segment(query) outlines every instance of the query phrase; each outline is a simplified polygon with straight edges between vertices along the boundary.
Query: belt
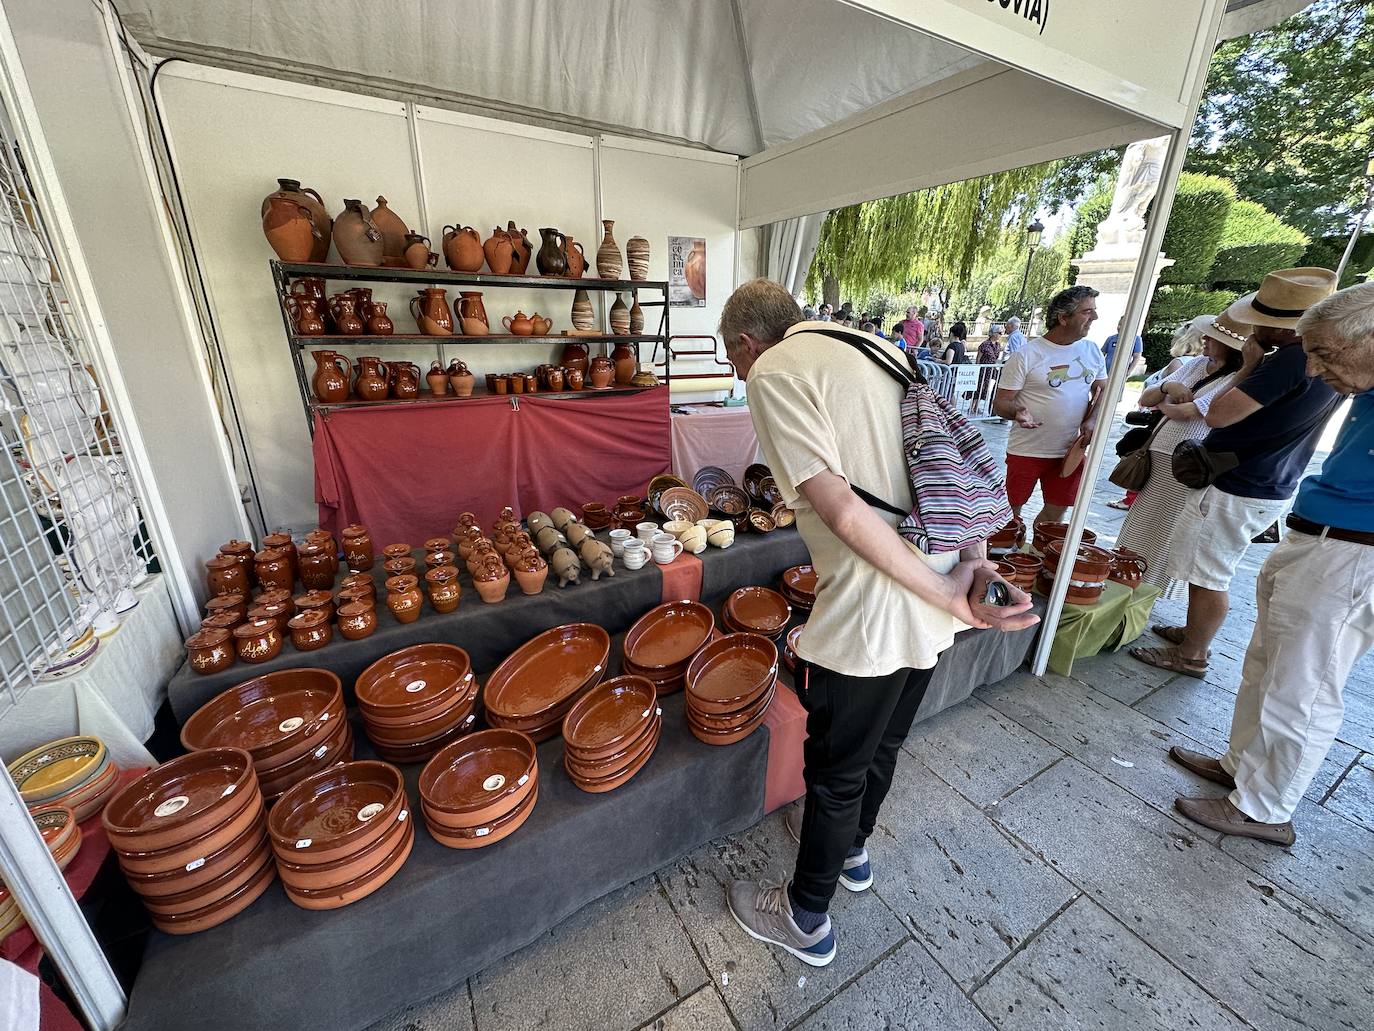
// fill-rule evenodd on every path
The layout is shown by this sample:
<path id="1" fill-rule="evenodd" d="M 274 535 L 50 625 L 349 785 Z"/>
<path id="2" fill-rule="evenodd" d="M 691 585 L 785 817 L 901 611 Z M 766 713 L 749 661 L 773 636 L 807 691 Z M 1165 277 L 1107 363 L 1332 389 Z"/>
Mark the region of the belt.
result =
<path id="1" fill-rule="evenodd" d="M 1316 536 L 1324 536 L 1330 539 L 1359 544 L 1374 546 L 1374 532 L 1350 530 L 1326 526 L 1307 520 L 1290 512 L 1285 522 L 1288 527 L 1301 533 Z"/>

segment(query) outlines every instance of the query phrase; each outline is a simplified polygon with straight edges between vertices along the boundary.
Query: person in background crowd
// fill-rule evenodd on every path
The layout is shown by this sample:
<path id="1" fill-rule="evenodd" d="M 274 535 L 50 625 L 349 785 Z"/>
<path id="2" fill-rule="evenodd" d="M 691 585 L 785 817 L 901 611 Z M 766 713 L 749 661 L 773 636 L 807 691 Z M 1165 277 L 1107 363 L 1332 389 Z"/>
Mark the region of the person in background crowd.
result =
<path id="1" fill-rule="evenodd" d="M 1002 326 L 996 324 L 990 327 L 988 336 L 978 347 L 975 362 L 981 366 L 995 366 L 1000 363 L 1002 356 Z M 980 369 L 978 389 L 971 410 L 971 414 L 980 414 L 984 401 L 989 401 L 998 374 L 996 369 L 989 368 Z"/>
<path id="2" fill-rule="evenodd" d="M 1006 359 L 994 398 L 994 414 L 1013 421 L 1007 456 L 1007 494 L 1017 517 L 1039 484 L 1044 504 L 1034 523 L 1062 521 L 1075 501 L 1083 468 L 1082 463 L 1066 475 L 1063 470 L 1064 459 L 1075 444 L 1086 447 L 1096 429 L 1098 403 L 1106 384 L 1106 372 L 1100 349 L 1085 336 L 1096 317 L 1096 290 L 1082 285 L 1065 289 L 1053 297 L 1046 312 L 1047 331 Z"/>
<path id="3" fill-rule="evenodd" d="M 846 301 L 842 303 L 839 314 L 845 322 L 852 322 L 854 317 L 852 301 Z"/>
<path id="4" fill-rule="evenodd" d="M 958 365 L 967 364 L 966 344 L 967 332 L 967 325 L 960 320 L 950 327 L 950 339 L 939 352 L 939 360 L 948 365 Z"/>
<path id="5" fill-rule="evenodd" d="M 810 305 L 805 305 L 802 309 L 803 317 L 804 321 L 814 321 L 817 313 L 815 308 Z"/>
<path id="6" fill-rule="evenodd" d="M 792 877 L 780 884 L 738 880 L 727 887 L 727 905 L 735 921 L 753 938 L 778 946 L 813 966 L 831 963 L 838 947 L 828 910 L 838 884 L 855 893 L 870 888 L 876 873 L 865 848 L 895 771 L 896 760 L 939 656 L 965 624 L 1011 631 L 1035 624 L 1028 597 L 1017 591 L 1010 607 L 984 607 L 981 593 L 995 573 L 982 545 L 927 557 L 894 532 L 899 519 L 869 505 L 850 489 L 857 484 L 904 510 L 913 504 L 899 408 L 904 389 L 859 349 L 811 331 L 784 287 L 761 278 L 741 286 L 725 303 L 719 326 L 728 356 L 748 386 L 751 415 L 764 456 L 812 557 L 820 584 L 809 620 L 795 648 L 809 668 L 803 693 L 808 712 L 803 774 L 807 790 L 799 821 L 793 812 L 786 824 L 800 845 Z M 894 346 L 853 334 L 892 358 L 900 354 Z"/>
<path id="7" fill-rule="evenodd" d="M 1145 370 L 1145 362 L 1143 356 L 1143 342 L 1141 337 L 1137 334 L 1134 339 L 1131 363 L 1128 369 L 1127 376 L 1137 375 Z M 1106 366 L 1110 369 L 1115 349 L 1124 324 L 1124 315 L 1118 323 L 1117 331 L 1109 336 L 1103 346 L 1102 350 Z"/>
<path id="8" fill-rule="evenodd" d="M 818 317 L 820 321 L 831 321 L 833 317 L 833 306 L 827 302 L 823 302 L 820 306 L 818 312 Z"/>
<path id="9" fill-rule="evenodd" d="M 917 309 L 912 306 L 906 309 L 902 335 L 905 342 L 904 349 L 914 353 L 922 347 L 925 333 L 925 328 L 923 323 L 917 315 Z"/>
<path id="10" fill-rule="evenodd" d="M 1027 338 L 1021 330 L 1021 319 L 1013 314 L 1006 322 L 1007 335 L 1006 352 L 1008 356 L 1017 352 L 1027 343 Z"/>
<path id="11" fill-rule="evenodd" d="M 906 342 L 904 336 L 904 320 L 899 320 L 893 324 L 890 339 L 898 348 L 905 352 L 907 351 Z"/>
<path id="12" fill-rule="evenodd" d="M 866 320 L 861 323 L 859 327 L 860 331 L 869 334 L 876 336 L 882 336 L 877 330 L 876 325 L 871 321 Z"/>
<path id="13" fill-rule="evenodd" d="M 1252 327 L 1234 321 L 1224 314 L 1215 318 L 1204 334 L 1204 354 L 1186 360 L 1174 375 L 1143 391 L 1138 402 L 1142 408 L 1158 408 L 1166 421 L 1149 440 L 1150 468 L 1147 482 L 1132 503 L 1118 538 L 1118 545 L 1136 552 L 1146 560 L 1145 581 L 1161 589 L 1160 599 L 1175 601 L 1186 597 L 1186 585 L 1167 576 L 1168 559 L 1176 521 L 1191 491 L 1173 476 L 1171 456 L 1180 441 L 1201 439 L 1210 431 L 1204 419 L 1213 399 L 1226 391 L 1242 363 L 1242 349 Z"/>
<path id="14" fill-rule="evenodd" d="M 1134 646 L 1129 654 L 1147 664 L 1200 679 L 1207 673 L 1210 645 L 1228 614 L 1230 580 L 1254 537 L 1285 511 L 1324 427 L 1341 398 L 1317 376 L 1308 374 L 1307 361 L 1296 326 L 1302 313 L 1335 291 L 1335 273 L 1321 268 L 1300 268 L 1269 273 L 1257 291 L 1234 301 L 1226 313 L 1233 321 L 1252 324 L 1255 331 L 1244 347 L 1242 365 L 1228 390 L 1213 399 L 1204 418 L 1211 431 L 1202 443 L 1211 453 L 1236 455 L 1240 463 L 1188 497 L 1175 527 L 1167 575 L 1189 583 L 1186 625 L 1153 627 L 1169 643 L 1168 647 Z"/>
<path id="15" fill-rule="evenodd" d="M 929 316 L 929 307 L 922 305 L 918 311 L 918 316 L 922 321 L 927 336 L 936 331 L 937 325 L 937 321 Z"/>
<path id="16" fill-rule="evenodd" d="M 1344 688 L 1352 667 L 1374 646 L 1374 283 L 1348 288 L 1312 306 L 1297 324 L 1308 371 L 1337 396 L 1354 395 L 1348 416 L 1319 474 L 1304 479 L 1287 522 L 1290 531 L 1262 567 L 1257 584 L 1258 615 L 1245 658 L 1231 726 L 1228 752 L 1220 759 L 1174 745 L 1169 757 L 1192 772 L 1231 790 L 1226 797 L 1179 797 L 1174 804 L 1186 817 L 1212 830 L 1289 846 L 1297 840 L 1291 817 L 1322 764 L 1344 720 Z"/>

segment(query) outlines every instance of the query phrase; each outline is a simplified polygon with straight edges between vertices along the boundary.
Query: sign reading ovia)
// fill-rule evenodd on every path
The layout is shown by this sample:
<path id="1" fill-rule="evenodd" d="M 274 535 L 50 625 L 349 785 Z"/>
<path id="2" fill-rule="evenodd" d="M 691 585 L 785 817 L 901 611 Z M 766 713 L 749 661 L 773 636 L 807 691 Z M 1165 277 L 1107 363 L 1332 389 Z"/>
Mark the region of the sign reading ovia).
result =
<path id="1" fill-rule="evenodd" d="M 1014 16 L 1018 15 L 1038 25 L 1040 34 L 1044 34 L 1050 15 L 1050 0 L 988 0 L 989 3 L 997 4 L 1005 11 Z"/>

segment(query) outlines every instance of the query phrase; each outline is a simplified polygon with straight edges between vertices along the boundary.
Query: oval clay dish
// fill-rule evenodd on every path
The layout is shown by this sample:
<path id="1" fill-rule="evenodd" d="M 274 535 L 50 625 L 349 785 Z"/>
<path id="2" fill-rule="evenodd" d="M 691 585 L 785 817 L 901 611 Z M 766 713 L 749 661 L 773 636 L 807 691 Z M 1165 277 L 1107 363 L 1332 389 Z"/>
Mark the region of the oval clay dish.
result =
<path id="1" fill-rule="evenodd" d="M 737 589 L 726 601 L 725 610 L 732 619 L 743 628 L 765 635 L 775 634 L 785 627 L 791 616 L 791 608 L 787 601 L 780 593 L 764 587 L 750 586 Z"/>
<path id="2" fill-rule="evenodd" d="M 296 863 L 327 863 L 354 853 L 384 835 L 397 812 L 407 804 L 402 773 L 392 765 L 378 761 L 364 760 L 331 767 L 304 779 L 285 792 L 269 813 L 268 828 L 275 849 L 285 858 Z"/>
<path id="3" fill-rule="evenodd" d="M 661 731 L 662 719 L 654 713 L 639 735 L 635 737 L 620 750 L 605 759 L 586 761 L 570 750 L 565 750 L 564 765 L 569 773 L 578 779 L 607 779 L 620 773 L 636 762 L 658 737 Z"/>
<path id="4" fill-rule="evenodd" d="M 655 730 L 653 738 L 641 754 L 633 760 L 629 766 L 612 776 L 603 778 L 584 778 L 575 773 L 565 764 L 569 777 L 578 788 L 589 793 L 603 793 L 616 789 L 629 781 L 646 765 L 656 749 L 662 730 Z"/>
<path id="5" fill-rule="evenodd" d="M 757 698 L 776 676 L 778 660 L 777 646 L 769 639 L 750 632 L 727 635 L 703 649 L 693 660 L 687 671 L 686 684 L 691 703 L 706 712 L 726 713 L 738 710 Z"/>
<path id="6" fill-rule="evenodd" d="M 239 749 L 220 748 L 197 751 L 174 759 L 148 772 L 118 793 L 105 808 L 101 821 L 113 846 L 143 852 L 166 848 L 210 831 L 239 809 L 245 792 L 257 793 L 257 780 L 249 754 Z"/>
<path id="7" fill-rule="evenodd" d="M 598 681 L 605 669 L 610 646 L 609 634 L 602 627 L 588 623 L 576 623 L 553 628 L 540 634 L 520 647 L 498 666 L 485 684 L 484 705 L 497 716 L 519 720 L 529 719 L 556 707 L 587 686 Z"/>
<path id="8" fill-rule="evenodd" d="M 638 675 L 623 675 L 604 682 L 582 696 L 565 717 L 562 731 L 566 748 L 578 754 L 579 758 L 593 762 L 609 757 L 631 743 L 653 718 L 656 710 L 656 691 L 652 681 Z"/>
<path id="9" fill-rule="evenodd" d="M 476 826 L 498 818 L 519 806 L 533 786 L 537 761 L 535 742 L 523 732 L 503 729 L 488 729 L 467 736 L 444 747 L 425 767 L 420 776 L 418 785 L 421 798 L 430 807 L 444 813 L 462 816 L 463 825 Z"/>
<path id="10" fill-rule="evenodd" d="M 534 788 L 526 799 L 511 812 L 489 823 L 463 831 L 451 831 L 427 821 L 427 826 L 434 840 L 445 847 L 460 849 L 477 849 L 495 843 L 511 835 L 528 819 L 538 799 L 538 785 L 536 779 Z"/>
<path id="11" fill-rule="evenodd" d="M 415 838 L 413 821 L 407 818 L 404 835 L 395 849 L 372 870 L 355 879 L 324 890 L 306 890 L 284 886 L 288 898 L 297 905 L 305 909 L 322 910 L 341 908 L 365 897 L 385 885 L 400 869 L 410 854 Z"/>
<path id="12" fill-rule="evenodd" d="M 715 623 L 711 609 L 699 602 L 684 600 L 665 603 L 650 610 L 631 627 L 624 640 L 624 654 L 634 666 L 641 669 L 666 670 L 685 662 L 710 639 Z"/>
<path id="13" fill-rule="evenodd" d="M 800 597 L 814 599 L 818 584 L 818 574 L 813 566 L 809 564 L 802 564 L 785 570 L 781 578 L 785 586 Z"/>
<path id="14" fill-rule="evenodd" d="M 412 646 L 389 654 L 370 665 L 357 679 L 355 689 L 360 706 L 377 711 L 380 715 L 397 716 L 420 711 L 451 694 L 471 671 L 471 661 L 465 650 L 453 645 L 438 643 L 426 643 Z"/>
<path id="15" fill-rule="evenodd" d="M 216 747 L 237 747 L 248 751 L 256 761 L 271 757 L 284 764 L 291 757 L 279 754 L 301 746 L 301 753 L 308 750 L 308 740 L 320 729 L 319 722 L 326 714 L 343 716 L 344 706 L 341 681 L 334 673 L 317 667 L 282 670 L 252 679 L 229 688 L 200 707 L 185 723 L 180 736 L 182 744 L 190 751 Z"/>

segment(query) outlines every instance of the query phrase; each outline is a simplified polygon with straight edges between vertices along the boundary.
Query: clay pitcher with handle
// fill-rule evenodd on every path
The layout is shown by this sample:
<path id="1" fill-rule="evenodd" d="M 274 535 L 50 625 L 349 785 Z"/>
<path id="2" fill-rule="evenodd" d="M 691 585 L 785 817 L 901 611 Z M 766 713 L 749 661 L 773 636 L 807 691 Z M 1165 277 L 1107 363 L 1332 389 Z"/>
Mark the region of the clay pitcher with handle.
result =
<path id="1" fill-rule="evenodd" d="M 555 228 L 541 228 L 542 243 L 536 258 L 536 265 L 541 275 L 548 277 L 561 277 L 567 274 L 567 258 L 565 252 L 566 237 Z"/>
<path id="2" fill-rule="evenodd" d="M 496 227 L 493 233 L 483 245 L 483 249 L 487 265 L 492 273 L 498 275 L 505 275 L 510 274 L 514 255 L 513 247 L 510 239 L 505 230 Z"/>
<path id="3" fill-rule="evenodd" d="M 489 323 L 482 300 L 481 291 L 461 291 L 458 305 L 458 313 L 463 334 L 471 336 L 485 336 L 490 332 Z"/>
<path id="4" fill-rule="evenodd" d="M 312 390 L 319 401 L 326 404 L 337 404 L 348 400 L 350 389 L 350 381 L 351 371 L 345 358 L 337 352 L 324 350 L 310 352 L 317 363 L 317 368 L 312 378 Z"/>
<path id="5" fill-rule="evenodd" d="M 569 236 L 564 237 L 564 249 L 568 278 L 581 279 L 588 264 L 582 244 Z"/>
<path id="6" fill-rule="evenodd" d="M 386 398 L 388 390 L 388 378 L 387 371 L 381 359 L 377 357 L 365 356 L 358 359 L 359 374 L 355 382 L 355 391 L 363 401 L 380 401 Z"/>
<path id="7" fill-rule="evenodd" d="M 514 220 L 509 220 L 506 232 L 512 244 L 513 250 L 513 258 L 510 272 L 514 275 L 524 275 L 527 269 L 533 253 L 533 249 L 528 239 L 527 229 L 517 229 Z"/>
<path id="8" fill-rule="evenodd" d="M 303 336 L 313 336 L 324 335 L 325 325 L 314 298 L 301 295 L 288 295 L 284 300 L 295 334 Z"/>
<path id="9" fill-rule="evenodd" d="M 309 187 L 302 187 L 298 179 L 278 178 L 278 190 L 266 198 L 262 204 L 261 215 L 266 216 L 270 201 L 275 197 L 283 197 L 294 201 L 308 211 L 316 232 L 313 248 L 308 260 L 312 262 L 323 262 L 327 260 L 332 233 L 332 221 L 319 194 Z"/>
<path id="10" fill-rule="evenodd" d="M 265 211 L 262 217 L 262 226 L 265 237 L 279 259 L 285 262 L 306 262 L 311 260 L 312 255 L 322 236 L 315 226 L 309 209 L 295 200 L 279 194 L 268 196 L 264 204 Z"/>
<path id="11" fill-rule="evenodd" d="M 427 335 L 438 335 L 445 336 L 453 334 L 453 318 L 449 310 L 444 288 L 426 288 L 410 299 L 410 310 L 415 319 L 420 332 Z"/>
<path id="12" fill-rule="evenodd" d="M 480 236 L 474 227 L 451 225 L 444 227 L 442 247 L 447 264 L 453 271 L 465 273 L 475 273 L 480 272 L 485 257 Z"/>

